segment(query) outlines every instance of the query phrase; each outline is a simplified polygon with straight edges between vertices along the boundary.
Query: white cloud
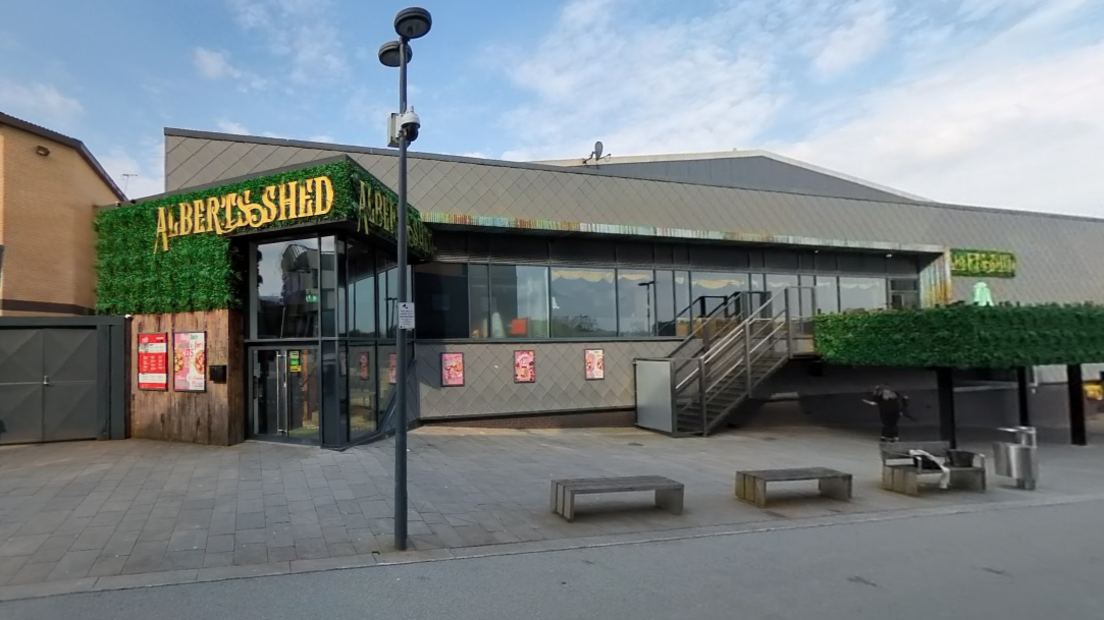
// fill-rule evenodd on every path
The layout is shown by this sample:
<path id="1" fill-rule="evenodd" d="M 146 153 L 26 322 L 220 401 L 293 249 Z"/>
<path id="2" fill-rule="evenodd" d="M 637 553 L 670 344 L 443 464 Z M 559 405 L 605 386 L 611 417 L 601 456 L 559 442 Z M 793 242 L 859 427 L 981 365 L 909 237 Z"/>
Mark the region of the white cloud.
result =
<path id="1" fill-rule="evenodd" d="M 335 139 L 331 136 L 327 134 L 320 134 L 309 137 L 307 140 L 313 142 L 334 143 Z"/>
<path id="2" fill-rule="evenodd" d="M 850 5 L 845 11 L 847 21 L 833 30 L 829 35 L 812 46 L 813 52 L 812 67 L 822 75 L 830 76 L 855 66 L 868 59 L 880 50 L 889 38 L 889 28 L 888 24 L 889 10 L 882 0 L 874 0 Z"/>
<path id="3" fill-rule="evenodd" d="M 596 138 L 614 155 L 768 147 L 796 158 L 944 201 L 1104 215 L 1104 175 L 1099 175 L 1099 149 L 1104 140 L 1104 30 L 1091 5 L 1100 0 L 936 0 L 920 5 L 903 0 L 724 0 L 710 14 L 648 22 L 637 16 L 640 5 L 624 0 L 576 1 L 567 5 L 545 36 L 527 49 L 509 50 L 517 60 L 507 71 L 510 79 L 528 98 L 505 112 L 505 131 L 514 141 L 503 157 L 521 160 L 585 157 Z"/>
<path id="4" fill-rule="evenodd" d="M 136 199 L 164 192 L 164 154 L 161 140 L 146 139 L 137 148 L 137 157 L 131 155 L 127 149 L 117 147 L 110 150 L 107 155 L 97 158 L 106 171 L 129 198 Z"/>
<path id="5" fill-rule="evenodd" d="M 229 53 L 211 50 L 198 46 L 193 52 L 193 57 L 197 70 L 202 77 L 209 79 L 219 79 L 229 77 L 239 77 L 242 73 L 232 66 L 229 60 Z"/>
<path id="6" fill-rule="evenodd" d="M 230 121 L 226 119 L 220 119 L 216 124 L 220 131 L 226 133 L 246 135 L 250 135 L 249 129 L 241 123 Z"/>
<path id="7" fill-rule="evenodd" d="M 337 13 L 330 0 L 227 0 L 237 22 L 244 29 L 258 34 L 274 54 L 281 58 L 286 58 L 290 65 L 288 73 L 293 81 L 300 84 L 313 82 L 320 78 L 332 78 L 344 75 L 348 69 L 347 51 L 340 39 L 337 27 L 328 18 Z"/>
<path id="8" fill-rule="evenodd" d="M 72 122 L 84 113 L 84 107 L 78 100 L 64 94 L 52 85 L 40 83 L 22 83 L 0 79 L 0 108 L 13 115 L 24 118 L 29 121 L 47 125 L 65 125 Z"/>

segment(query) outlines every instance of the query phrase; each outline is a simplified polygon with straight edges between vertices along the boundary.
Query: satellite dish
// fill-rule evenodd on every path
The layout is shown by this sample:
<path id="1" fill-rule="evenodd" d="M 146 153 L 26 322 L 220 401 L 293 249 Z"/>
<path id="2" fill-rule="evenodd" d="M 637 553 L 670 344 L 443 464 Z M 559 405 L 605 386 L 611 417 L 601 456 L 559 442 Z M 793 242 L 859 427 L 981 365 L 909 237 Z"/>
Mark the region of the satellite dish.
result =
<path id="1" fill-rule="evenodd" d="M 601 141 L 596 141 L 594 148 L 594 156 L 596 160 L 600 160 L 602 158 L 604 146 Z"/>

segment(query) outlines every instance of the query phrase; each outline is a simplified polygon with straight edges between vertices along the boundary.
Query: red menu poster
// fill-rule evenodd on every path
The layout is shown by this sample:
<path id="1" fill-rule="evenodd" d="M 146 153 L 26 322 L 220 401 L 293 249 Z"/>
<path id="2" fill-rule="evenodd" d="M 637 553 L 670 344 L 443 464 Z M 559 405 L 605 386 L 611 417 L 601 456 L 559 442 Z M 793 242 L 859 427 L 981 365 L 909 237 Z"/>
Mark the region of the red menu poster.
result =
<path id="1" fill-rule="evenodd" d="M 138 341 L 137 361 L 138 367 L 138 389 L 143 390 L 153 390 L 164 391 L 168 389 L 168 336 L 164 333 L 156 334 L 139 334 Z"/>

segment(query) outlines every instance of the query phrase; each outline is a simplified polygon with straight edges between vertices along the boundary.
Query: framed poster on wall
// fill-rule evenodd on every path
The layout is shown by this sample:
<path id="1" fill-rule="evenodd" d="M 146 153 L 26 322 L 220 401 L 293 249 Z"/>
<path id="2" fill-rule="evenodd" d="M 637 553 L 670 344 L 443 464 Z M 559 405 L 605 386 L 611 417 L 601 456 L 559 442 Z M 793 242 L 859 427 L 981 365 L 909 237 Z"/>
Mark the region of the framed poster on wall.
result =
<path id="1" fill-rule="evenodd" d="M 515 383 L 535 383 L 535 350 L 518 350 L 514 352 L 514 377 Z"/>
<path id="2" fill-rule="evenodd" d="M 138 367 L 138 390 L 168 391 L 168 333 L 144 333 L 138 335 L 137 363 Z"/>
<path id="3" fill-rule="evenodd" d="M 585 373 L 585 378 L 587 381 L 604 380 L 604 349 L 587 349 L 584 351 Z"/>
<path id="4" fill-rule="evenodd" d="M 207 368 L 206 363 L 205 332 L 173 332 L 173 390 L 179 392 L 204 392 L 206 388 L 206 378 Z"/>
<path id="5" fill-rule="evenodd" d="M 464 386 L 465 382 L 464 367 L 464 354 L 455 352 L 441 352 L 441 367 L 442 371 L 441 380 L 442 387 L 453 387 Z"/>

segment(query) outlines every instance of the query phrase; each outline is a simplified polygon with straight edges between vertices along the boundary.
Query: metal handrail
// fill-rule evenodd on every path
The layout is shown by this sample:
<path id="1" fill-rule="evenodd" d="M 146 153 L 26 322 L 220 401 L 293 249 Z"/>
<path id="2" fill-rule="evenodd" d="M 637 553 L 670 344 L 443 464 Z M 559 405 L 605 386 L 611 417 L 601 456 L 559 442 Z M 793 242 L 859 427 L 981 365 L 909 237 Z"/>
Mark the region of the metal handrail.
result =
<path id="1" fill-rule="evenodd" d="M 774 299 L 773 294 L 768 300 L 756 308 L 735 327 L 718 342 L 712 345 L 705 354 L 691 359 L 703 358 L 708 363 L 722 353 L 742 334 L 749 332 L 748 327 L 752 321 L 761 320 L 756 318 L 762 311 L 773 303 Z M 692 382 L 696 375 L 697 369 L 676 385 L 676 395 L 682 392 L 684 388 Z M 772 316 L 769 320 L 775 320 L 778 316 Z M 686 366 L 682 365 L 679 369 Z"/>

